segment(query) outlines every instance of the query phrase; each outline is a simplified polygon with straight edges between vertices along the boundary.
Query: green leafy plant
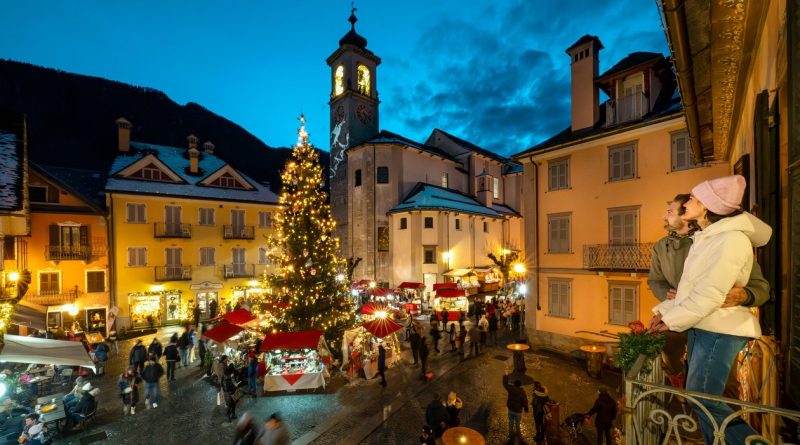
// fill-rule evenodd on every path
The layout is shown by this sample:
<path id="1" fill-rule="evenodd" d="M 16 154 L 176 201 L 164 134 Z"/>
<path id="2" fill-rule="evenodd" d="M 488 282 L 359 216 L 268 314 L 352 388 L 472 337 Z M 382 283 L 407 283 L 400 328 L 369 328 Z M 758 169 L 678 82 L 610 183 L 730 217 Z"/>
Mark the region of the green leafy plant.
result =
<path id="1" fill-rule="evenodd" d="M 643 324 L 639 320 L 628 324 L 632 332 L 625 334 L 619 334 L 619 351 L 616 356 L 616 364 L 627 374 L 633 367 L 636 361 L 640 355 L 644 355 L 649 359 L 654 359 L 659 356 L 664 347 L 665 339 L 664 334 L 651 334 L 645 329 Z M 641 371 L 645 374 L 650 374 L 652 367 L 648 361 L 643 366 Z"/>

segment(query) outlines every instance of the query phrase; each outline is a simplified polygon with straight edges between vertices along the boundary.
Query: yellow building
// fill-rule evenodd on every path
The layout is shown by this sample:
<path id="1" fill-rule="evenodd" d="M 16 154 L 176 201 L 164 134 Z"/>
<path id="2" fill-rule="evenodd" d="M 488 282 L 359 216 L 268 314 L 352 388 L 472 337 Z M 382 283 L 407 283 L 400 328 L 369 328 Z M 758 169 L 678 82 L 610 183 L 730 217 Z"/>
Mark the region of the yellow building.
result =
<path id="1" fill-rule="evenodd" d="M 526 255 L 528 287 L 526 321 L 529 339 L 533 343 L 571 351 L 582 345 L 609 339 L 602 333 L 627 331 L 626 323 L 638 319 L 649 320 L 651 307 L 658 303 L 646 283 L 652 243 L 664 236 L 662 217 L 667 202 L 679 193 L 687 193 L 698 181 L 727 174 L 727 165 L 692 162 L 682 107 L 668 60 L 661 53 L 632 53 L 598 77 L 598 54 L 603 46 L 597 37 L 586 35 L 566 50 L 571 59 L 572 91 L 572 118 L 570 127 L 540 144 L 513 157 L 525 167 L 523 185 Z M 600 88 L 610 99 L 601 105 L 597 102 Z"/>
<path id="2" fill-rule="evenodd" d="M 196 136 L 189 135 L 187 148 L 161 146 L 130 141 L 130 122 L 119 118 L 119 154 L 112 164 L 106 186 L 106 196 L 110 217 L 113 275 L 111 287 L 119 309 L 117 328 L 174 323 L 191 318 L 191 309 L 198 303 L 205 315 L 212 300 L 221 305 L 261 290 L 251 285 L 267 267 L 267 238 L 271 230 L 272 214 L 278 210 L 278 197 L 265 186 L 254 181 L 214 155 L 214 145 L 206 141 L 198 151 Z"/>

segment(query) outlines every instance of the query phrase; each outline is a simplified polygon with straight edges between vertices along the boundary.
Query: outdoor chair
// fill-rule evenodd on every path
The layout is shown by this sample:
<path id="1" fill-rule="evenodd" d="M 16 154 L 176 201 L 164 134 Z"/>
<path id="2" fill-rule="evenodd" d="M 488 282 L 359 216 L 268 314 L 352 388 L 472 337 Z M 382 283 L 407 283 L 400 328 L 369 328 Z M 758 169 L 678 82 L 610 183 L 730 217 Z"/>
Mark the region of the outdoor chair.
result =
<path id="1" fill-rule="evenodd" d="M 82 419 L 75 424 L 80 427 L 81 431 L 87 431 L 89 423 L 93 420 L 96 415 L 97 411 L 99 407 L 99 402 L 95 400 L 95 409 L 91 412 L 84 415 L 80 414 L 78 416 Z"/>

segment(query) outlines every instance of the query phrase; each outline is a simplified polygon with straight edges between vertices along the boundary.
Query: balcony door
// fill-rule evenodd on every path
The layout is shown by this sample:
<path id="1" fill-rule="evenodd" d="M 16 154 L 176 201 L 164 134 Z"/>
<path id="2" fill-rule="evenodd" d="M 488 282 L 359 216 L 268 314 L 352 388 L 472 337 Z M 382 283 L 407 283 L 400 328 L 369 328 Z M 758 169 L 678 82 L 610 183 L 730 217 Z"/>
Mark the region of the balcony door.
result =
<path id="1" fill-rule="evenodd" d="M 246 267 L 245 260 L 245 248 L 237 247 L 232 249 L 232 263 L 233 271 L 235 276 L 241 276 L 245 274 Z"/>
<path id="2" fill-rule="evenodd" d="M 234 236 L 240 236 L 244 230 L 245 222 L 245 210 L 237 209 L 233 209 L 231 212 L 231 224 Z"/>
<path id="3" fill-rule="evenodd" d="M 180 278 L 182 274 L 182 248 L 165 248 L 166 262 L 166 276 L 170 278 Z"/>
<path id="4" fill-rule="evenodd" d="M 622 86 L 623 94 L 622 100 L 619 104 L 623 106 L 618 111 L 621 115 L 620 122 L 623 122 L 640 118 L 644 115 L 643 104 L 643 76 L 638 73 L 625 79 Z"/>
<path id="5" fill-rule="evenodd" d="M 173 235 L 181 234 L 182 209 L 178 206 L 165 206 L 165 228 L 167 233 Z"/>

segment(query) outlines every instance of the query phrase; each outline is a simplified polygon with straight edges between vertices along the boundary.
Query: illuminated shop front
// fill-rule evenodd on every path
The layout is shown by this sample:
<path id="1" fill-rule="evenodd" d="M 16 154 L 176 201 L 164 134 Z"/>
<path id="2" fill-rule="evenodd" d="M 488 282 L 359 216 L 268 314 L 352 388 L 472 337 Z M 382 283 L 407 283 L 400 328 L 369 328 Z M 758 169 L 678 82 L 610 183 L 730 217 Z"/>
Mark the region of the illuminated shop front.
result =
<path id="1" fill-rule="evenodd" d="M 185 318 L 186 309 L 182 303 L 180 290 L 162 290 L 137 293 L 129 293 L 129 299 L 131 319 L 133 326 L 136 327 L 176 323 Z"/>

